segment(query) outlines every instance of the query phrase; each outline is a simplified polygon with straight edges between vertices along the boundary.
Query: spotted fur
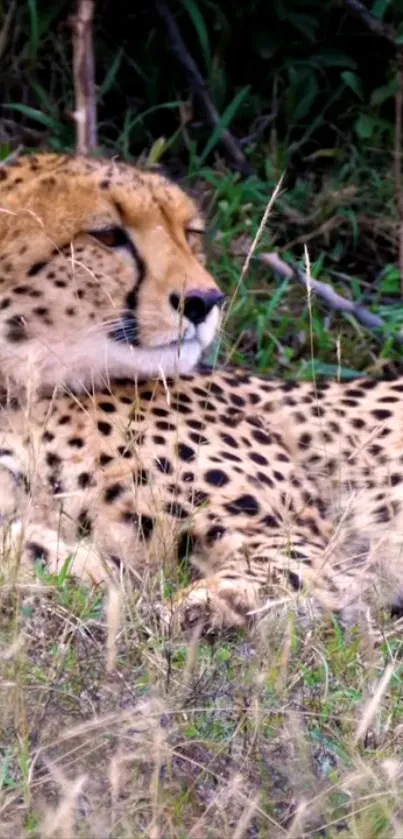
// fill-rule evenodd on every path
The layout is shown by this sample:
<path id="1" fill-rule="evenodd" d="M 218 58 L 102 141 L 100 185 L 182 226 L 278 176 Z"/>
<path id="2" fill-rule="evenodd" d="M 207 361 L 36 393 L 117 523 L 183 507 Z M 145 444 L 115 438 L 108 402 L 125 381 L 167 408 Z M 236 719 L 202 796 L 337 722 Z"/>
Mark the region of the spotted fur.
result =
<path id="1" fill-rule="evenodd" d="M 206 626 L 243 626 L 268 599 L 312 594 L 321 605 L 337 611 L 370 600 L 374 589 L 398 601 L 403 577 L 403 560 L 400 541 L 403 487 L 403 381 L 308 384 L 274 381 L 239 369 L 204 371 L 196 366 L 217 331 L 220 319 L 218 302 L 197 317 L 185 305 L 190 293 L 203 300 L 219 294 L 215 282 L 205 269 L 201 243 L 202 221 L 192 201 L 163 177 L 114 162 L 43 155 L 0 169 L 0 348 L 3 400 L 1 409 L 0 510 L 4 533 L 14 554 L 17 544 L 24 569 L 40 559 L 54 572 L 71 555 L 73 573 L 97 583 L 127 572 L 140 584 L 146 570 L 170 569 L 186 559 L 194 579 L 190 587 L 177 593 L 173 605 L 184 627 L 202 620 Z"/>

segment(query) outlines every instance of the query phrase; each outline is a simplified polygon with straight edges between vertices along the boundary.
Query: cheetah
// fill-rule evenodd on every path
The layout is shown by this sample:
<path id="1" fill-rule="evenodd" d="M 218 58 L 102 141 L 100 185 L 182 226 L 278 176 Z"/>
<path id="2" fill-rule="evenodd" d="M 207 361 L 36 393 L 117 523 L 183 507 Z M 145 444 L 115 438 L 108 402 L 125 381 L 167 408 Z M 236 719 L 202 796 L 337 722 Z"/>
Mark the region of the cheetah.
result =
<path id="1" fill-rule="evenodd" d="M 38 559 L 54 574 L 68 561 L 72 575 L 96 585 L 131 577 L 139 587 L 146 573 L 168 571 L 185 562 L 191 582 L 177 591 L 168 608 L 182 629 L 198 625 L 205 631 L 249 625 L 271 602 L 311 597 L 323 608 L 337 612 L 368 602 L 377 590 L 389 606 L 400 602 L 403 567 L 400 541 L 403 488 L 403 379 L 387 383 L 364 378 L 348 384 L 330 381 L 317 384 L 282 381 L 237 368 L 211 369 L 204 366 L 205 354 L 219 333 L 225 296 L 206 268 L 203 247 L 204 220 L 191 198 L 159 173 L 143 171 L 123 162 L 50 154 L 27 156 L 0 168 L 0 519 L 5 547 L 1 579 L 7 580 L 7 556 L 18 554 L 18 573 L 34 573 Z"/>

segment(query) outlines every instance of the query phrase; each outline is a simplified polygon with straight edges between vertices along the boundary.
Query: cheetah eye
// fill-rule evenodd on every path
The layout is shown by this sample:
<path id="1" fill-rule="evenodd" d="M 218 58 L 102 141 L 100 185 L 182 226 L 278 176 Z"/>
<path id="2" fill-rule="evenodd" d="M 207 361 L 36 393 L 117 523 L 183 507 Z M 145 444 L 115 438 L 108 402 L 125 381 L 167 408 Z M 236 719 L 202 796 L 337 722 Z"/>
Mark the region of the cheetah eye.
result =
<path id="1" fill-rule="evenodd" d="M 201 228 L 197 227 L 187 227 L 185 230 L 185 235 L 188 242 L 192 240 L 195 236 L 199 237 L 203 237 L 205 234 L 205 230 Z"/>
<path id="2" fill-rule="evenodd" d="M 87 232 L 103 245 L 109 248 L 126 247 L 131 243 L 127 235 L 123 229 L 118 227 L 111 227 L 98 230 L 91 230 Z"/>

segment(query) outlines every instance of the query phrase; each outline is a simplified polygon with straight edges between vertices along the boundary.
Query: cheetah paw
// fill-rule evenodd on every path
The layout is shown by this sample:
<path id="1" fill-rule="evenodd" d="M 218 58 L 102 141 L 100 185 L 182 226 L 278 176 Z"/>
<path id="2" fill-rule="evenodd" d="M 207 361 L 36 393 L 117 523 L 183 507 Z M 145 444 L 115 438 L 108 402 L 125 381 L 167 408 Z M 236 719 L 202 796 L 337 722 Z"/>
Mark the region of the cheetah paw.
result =
<path id="1" fill-rule="evenodd" d="M 198 586 L 187 592 L 185 596 L 179 597 L 171 604 L 164 603 L 159 609 L 159 616 L 164 629 L 174 634 L 178 633 L 204 636 L 218 633 L 225 629 L 234 628 L 243 628 L 246 624 L 246 615 L 234 610 L 229 604 L 227 598 L 211 592 L 207 587 Z"/>

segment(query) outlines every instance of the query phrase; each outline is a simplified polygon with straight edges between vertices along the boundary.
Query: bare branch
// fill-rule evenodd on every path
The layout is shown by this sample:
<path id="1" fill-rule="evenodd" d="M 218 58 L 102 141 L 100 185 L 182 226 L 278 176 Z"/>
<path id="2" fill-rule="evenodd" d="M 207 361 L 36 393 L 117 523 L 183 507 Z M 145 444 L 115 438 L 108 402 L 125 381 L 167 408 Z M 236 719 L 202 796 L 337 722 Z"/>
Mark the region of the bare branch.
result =
<path id="1" fill-rule="evenodd" d="M 189 81 L 190 88 L 198 97 L 205 111 L 209 124 L 215 127 L 220 125 L 220 116 L 209 94 L 206 82 L 203 78 L 193 58 L 187 49 L 177 24 L 166 1 L 162 0 L 156 0 L 156 8 L 166 28 L 171 49 L 174 54 L 184 69 Z M 221 141 L 233 161 L 241 172 L 246 175 L 252 174 L 253 170 L 248 163 L 237 141 L 227 129 L 223 128 L 221 132 Z"/>
<path id="2" fill-rule="evenodd" d="M 384 320 L 379 316 L 374 314 L 360 304 L 351 301 L 336 292 L 330 285 L 317 280 L 313 278 L 308 278 L 307 274 L 299 269 L 293 268 L 281 259 L 275 252 L 271 253 L 263 253 L 258 256 L 258 260 L 268 266 L 282 277 L 290 279 L 297 279 L 306 289 L 314 292 L 320 297 L 325 300 L 327 304 L 332 310 L 345 312 L 354 316 L 356 320 L 369 329 L 377 329 L 386 330 L 387 326 Z M 396 342 L 403 345 L 403 337 L 396 336 Z"/>
<path id="3" fill-rule="evenodd" d="M 77 0 L 76 13 L 70 20 L 73 32 L 73 67 L 75 98 L 75 109 L 73 116 L 76 123 L 76 153 L 88 156 L 97 146 L 95 79 L 92 27 L 95 5 L 95 0 Z"/>
<path id="4" fill-rule="evenodd" d="M 398 88 L 395 98 L 395 134 L 394 157 L 394 169 L 395 181 L 396 201 L 399 220 L 398 249 L 401 292 L 403 297 L 403 199 L 402 176 L 402 156 L 403 108 L 403 52 L 399 50 L 397 58 L 397 68 Z"/>
<path id="5" fill-rule="evenodd" d="M 1 60 L 7 48 L 8 41 L 8 37 L 13 23 L 13 19 L 17 6 L 16 0 L 12 0 L 6 13 L 4 19 L 2 28 L 0 32 L 0 60 Z"/>
<path id="6" fill-rule="evenodd" d="M 385 23 L 374 16 L 364 5 L 360 0 L 339 0 L 339 4 L 347 8 L 353 15 L 359 19 L 371 33 L 388 41 L 396 50 L 399 46 L 394 28 L 390 25 Z"/>

